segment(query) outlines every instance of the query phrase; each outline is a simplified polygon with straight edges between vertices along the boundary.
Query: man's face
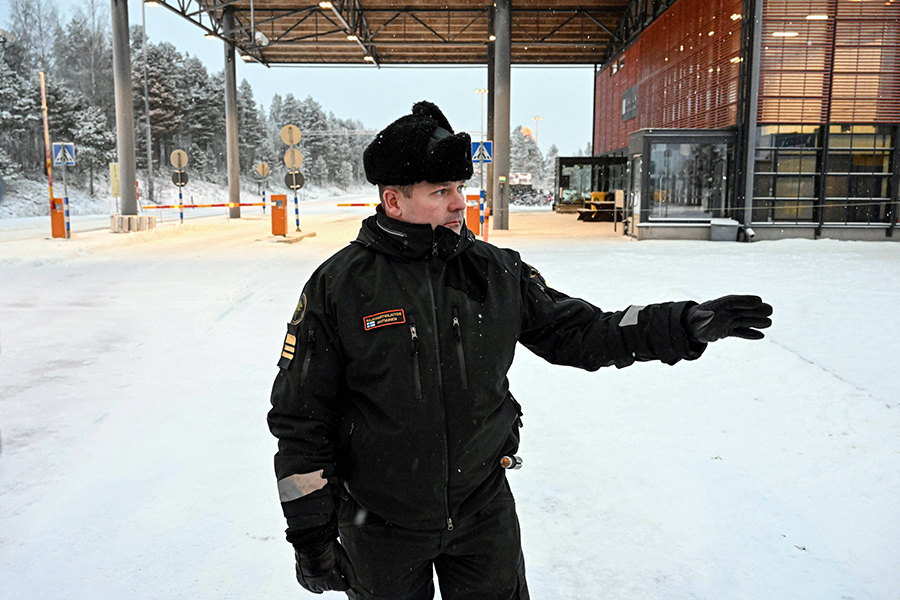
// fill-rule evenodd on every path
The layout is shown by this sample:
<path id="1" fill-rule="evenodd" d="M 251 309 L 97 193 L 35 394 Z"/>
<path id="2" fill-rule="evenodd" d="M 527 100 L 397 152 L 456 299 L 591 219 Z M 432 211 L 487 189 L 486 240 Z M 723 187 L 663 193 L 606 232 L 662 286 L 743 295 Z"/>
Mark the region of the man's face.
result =
<path id="1" fill-rule="evenodd" d="M 429 224 L 434 228 L 440 225 L 448 228 L 460 235 L 465 216 L 466 204 L 464 192 L 465 181 L 452 181 L 454 182 L 435 183 L 420 182 L 410 187 L 410 192 L 408 197 L 393 187 L 386 192 L 386 210 L 389 216 L 406 222 L 418 224 Z M 391 199 L 387 197 L 391 191 L 395 194 Z"/>

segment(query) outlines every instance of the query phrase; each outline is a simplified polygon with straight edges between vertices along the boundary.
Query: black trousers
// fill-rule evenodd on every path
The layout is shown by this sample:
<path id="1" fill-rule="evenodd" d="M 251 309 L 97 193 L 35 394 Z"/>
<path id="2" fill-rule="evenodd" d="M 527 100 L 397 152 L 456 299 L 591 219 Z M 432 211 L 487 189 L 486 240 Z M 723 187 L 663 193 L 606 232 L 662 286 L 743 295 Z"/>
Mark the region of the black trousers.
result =
<path id="1" fill-rule="evenodd" d="M 420 531 L 401 528 L 363 510 L 351 499 L 341 500 L 339 524 L 340 538 L 354 568 L 357 582 L 356 589 L 348 593 L 350 600 L 432 600 L 434 596 L 433 570 L 437 572 L 442 600 L 529 600 L 520 537 L 520 531 L 513 497 L 507 485 L 484 510 L 454 526 L 454 530 Z"/>

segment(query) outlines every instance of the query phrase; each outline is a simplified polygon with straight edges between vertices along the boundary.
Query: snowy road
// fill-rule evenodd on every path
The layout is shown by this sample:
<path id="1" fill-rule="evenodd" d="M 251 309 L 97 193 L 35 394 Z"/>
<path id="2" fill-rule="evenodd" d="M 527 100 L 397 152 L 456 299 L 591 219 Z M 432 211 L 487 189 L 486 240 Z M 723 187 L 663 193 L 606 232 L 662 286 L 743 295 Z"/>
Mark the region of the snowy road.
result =
<path id="1" fill-rule="evenodd" d="M 552 286 L 610 309 L 685 297 L 700 300 L 730 293 L 758 293 L 775 306 L 774 325 L 762 342 L 727 340 L 712 345 L 701 360 L 669 367 L 652 363 L 591 374 L 548 365 L 522 349 L 510 375 L 513 390 L 524 407 L 523 469 L 509 475 L 519 506 L 531 592 L 535 600 L 653 599 L 778 600 L 886 600 L 900 597 L 900 323 L 898 319 L 900 248 L 898 244 L 799 240 L 760 243 L 632 242 L 613 235 L 609 224 L 576 222 L 573 215 L 514 211 L 509 232 L 493 232 L 491 242 L 517 248 Z M 284 329 L 305 279 L 320 262 L 355 236 L 359 219 L 372 209 L 337 209 L 330 199 L 309 203 L 301 218 L 306 239 L 292 244 L 271 241 L 268 218 L 249 209 L 241 221 L 212 216 L 142 234 L 112 235 L 101 228 L 64 240 L 46 240 L 48 233 L 8 235 L 15 225 L 0 220 L 0 596 L 5 600 L 56 600 L 313 598 L 295 583 L 271 466 L 275 443 L 264 422 Z"/>

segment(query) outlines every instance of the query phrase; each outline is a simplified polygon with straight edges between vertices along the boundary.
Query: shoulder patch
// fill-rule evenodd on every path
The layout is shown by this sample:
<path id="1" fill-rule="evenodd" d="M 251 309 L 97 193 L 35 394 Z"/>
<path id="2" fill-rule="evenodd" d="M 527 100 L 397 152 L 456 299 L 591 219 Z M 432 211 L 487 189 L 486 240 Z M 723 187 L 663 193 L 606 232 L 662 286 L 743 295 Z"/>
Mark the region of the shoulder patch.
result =
<path id="1" fill-rule="evenodd" d="M 529 276 L 532 280 L 536 280 L 542 287 L 549 287 L 545 280 L 537 269 L 530 265 L 525 263 L 529 270 Z"/>
<path id="2" fill-rule="evenodd" d="M 302 293 L 294 312 L 290 324 L 295 325 L 299 324 L 304 318 L 307 305 L 307 299 L 305 293 Z"/>
<path id="3" fill-rule="evenodd" d="M 364 330 L 367 331 L 389 325 L 401 324 L 406 322 L 404 309 L 394 309 L 364 317 Z"/>

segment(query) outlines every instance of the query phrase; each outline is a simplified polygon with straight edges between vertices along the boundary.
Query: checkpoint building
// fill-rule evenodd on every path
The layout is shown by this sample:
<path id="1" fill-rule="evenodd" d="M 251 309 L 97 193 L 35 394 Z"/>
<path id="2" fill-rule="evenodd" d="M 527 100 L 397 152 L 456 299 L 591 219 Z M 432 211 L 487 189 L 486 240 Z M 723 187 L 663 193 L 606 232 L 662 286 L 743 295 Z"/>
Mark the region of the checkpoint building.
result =
<path id="1" fill-rule="evenodd" d="M 616 30 L 620 43 L 609 48 L 606 60 L 595 72 L 593 144 L 601 190 L 626 189 L 629 233 L 640 239 L 709 239 L 710 224 L 733 218 L 753 240 L 791 237 L 869 240 L 895 239 L 900 181 L 900 0 L 634 0 Z"/>
<path id="2" fill-rule="evenodd" d="M 900 184 L 900 0 L 449 0 L 422 0 L 404 5 L 393 0 L 340 0 L 313 2 L 290 0 L 143 0 L 163 6 L 198 25 L 206 35 L 224 41 L 226 130 L 231 217 L 239 217 L 235 57 L 264 64 L 483 65 L 487 67 L 487 131 L 494 144 L 494 161 L 486 188 L 496 228 L 508 229 L 510 104 L 510 65 L 594 64 L 594 112 L 591 124 L 593 155 L 575 164 L 560 164 L 557 177 L 580 187 L 575 199 L 621 190 L 615 197 L 624 210 L 626 233 L 640 239 L 711 239 L 718 226 L 750 240 L 789 237 L 895 240 Z M 128 36 L 127 0 L 111 0 L 119 159 L 124 182 L 135 178 Z M 136 204 L 126 184 L 122 213 L 135 214 Z M 557 205 L 566 201 L 557 184 Z"/>

